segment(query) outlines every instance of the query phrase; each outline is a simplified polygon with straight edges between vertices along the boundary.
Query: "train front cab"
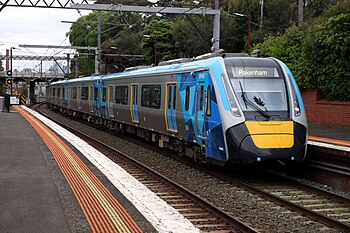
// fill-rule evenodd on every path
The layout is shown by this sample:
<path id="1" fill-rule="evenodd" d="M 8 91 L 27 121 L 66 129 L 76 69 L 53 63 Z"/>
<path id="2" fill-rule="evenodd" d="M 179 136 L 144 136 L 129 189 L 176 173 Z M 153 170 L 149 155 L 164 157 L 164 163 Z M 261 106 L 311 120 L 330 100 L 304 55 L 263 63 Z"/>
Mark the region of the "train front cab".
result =
<path id="1" fill-rule="evenodd" d="M 226 130 L 226 137 L 230 161 L 248 164 L 270 160 L 291 161 L 299 162 L 303 160 L 306 152 L 307 128 L 305 112 L 300 94 L 294 78 L 288 68 L 281 62 L 275 59 L 249 58 L 230 60 L 225 62 L 230 84 L 235 92 L 240 109 L 245 121 L 231 127 Z"/>

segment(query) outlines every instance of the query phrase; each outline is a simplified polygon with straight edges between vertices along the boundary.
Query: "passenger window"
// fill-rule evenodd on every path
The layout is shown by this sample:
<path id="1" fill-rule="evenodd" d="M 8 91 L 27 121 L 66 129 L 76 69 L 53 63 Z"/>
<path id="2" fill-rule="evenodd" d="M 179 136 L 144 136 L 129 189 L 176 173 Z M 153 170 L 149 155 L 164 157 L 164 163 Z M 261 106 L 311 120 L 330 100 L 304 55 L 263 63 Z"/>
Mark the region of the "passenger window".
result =
<path id="1" fill-rule="evenodd" d="M 168 109 L 172 108 L 171 107 L 171 100 L 172 86 L 169 86 L 168 91 Z"/>
<path id="2" fill-rule="evenodd" d="M 185 110 L 188 111 L 189 109 L 189 103 L 190 99 L 189 101 L 190 97 L 190 86 L 186 86 L 186 90 L 185 105 Z"/>
<path id="3" fill-rule="evenodd" d="M 161 86 L 159 85 L 144 85 L 142 86 L 141 105 L 143 107 L 154 108 L 159 109 L 161 104 Z"/>
<path id="4" fill-rule="evenodd" d="M 176 107 L 176 86 L 174 86 L 174 94 L 173 99 L 174 97 L 173 106 L 174 111 Z"/>
<path id="5" fill-rule="evenodd" d="M 212 112 L 211 105 L 211 90 L 209 85 L 207 91 L 207 95 L 206 110 L 206 114 L 207 116 L 211 116 Z"/>
<path id="6" fill-rule="evenodd" d="M 200 108 L 201 112 L 203 109 L 203 105 L 204 91 L 204 87 L 202 84 L 200 87 Z"/>
<path id="7" fill-rule="evenodd" d="M 81 90 L 81 99 L 83 100 L 87 100 L 88 98 L 88 87 L 82 87 Z"/>
<path id="8" fill-rule="evenodd" d="M 109 97 L 108 102 L 112 103 L 113 101 L 113 96 L 112 98 L 113 92 L 113 86 L 109 86 L 108 97 L 108 99 Z"/>
<path id="9" fill-rule="evenodd" d="M 96 86 L 94 89 L 94 100 L 97 101 L 98 101 L 98 89 Z"/>
<path id="10" fill-rule="evenodd" d="M 106 98 L 107 90 L 106 88 L 103 88 L 102 95 L 102 101 L 105 102 L 106 102 Z"/>
<path id="11" fill-rule="evenodd" d="M 125 105 L 127 105 L 128 101 L 128 86 L 117 86 L 115 89 L 115 103 Z"/>
<path id="12" fill-rule="evenodd" d="M 71 92 L 71 97 L 72 99 L 76 99 L 77 97 L 77 87 L 72 87 Z"/>
<path id="13" fill-rule="evenodd" d="M 62 94 L 61 98 L 65 98 L 65 88 L 61 88 Z"/>
<path id="14" fill-rule="evenodd" d="M 133 91 L 132 90 L 133 98 L 132 103 L 133 105 L 137 105 L 138 99 L 137 100 L 138 96 L 138 85 L 132 85 Z"/>

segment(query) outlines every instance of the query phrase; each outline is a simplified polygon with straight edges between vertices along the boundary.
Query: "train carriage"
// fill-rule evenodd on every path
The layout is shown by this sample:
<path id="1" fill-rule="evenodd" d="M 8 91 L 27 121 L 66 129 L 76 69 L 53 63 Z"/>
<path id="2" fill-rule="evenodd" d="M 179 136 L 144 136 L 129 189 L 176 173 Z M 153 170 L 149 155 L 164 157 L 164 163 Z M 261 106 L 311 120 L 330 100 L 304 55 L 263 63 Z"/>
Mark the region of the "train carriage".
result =
<path id="1" fill-rule="evenodd" d="M 190 62 L 126 71 L 119 73 L 100 76 L 82 78 L 52 83 L 50 87 L 51 94 L 57 92 L 58 87 L 61 88 L 61 104 L 57 102 L 57 98 L 50 98 L 51 105 L 62 109 L 69 114 L 78 115 L 97 124 L 103 124 L 113 130 L 132 133 L 151 141 L 158 142 L 159 146 L 173 149 L 200 160 L 222 165 L 228 162 L 241 163 L 251 163 L 274 159 L 290 161 L 300 161 L 305 157 L 307 130 L 306 117 L 300 94 L 293 76 L 287 66 L 275 58 L 227 57 L 214 57 Z"/>

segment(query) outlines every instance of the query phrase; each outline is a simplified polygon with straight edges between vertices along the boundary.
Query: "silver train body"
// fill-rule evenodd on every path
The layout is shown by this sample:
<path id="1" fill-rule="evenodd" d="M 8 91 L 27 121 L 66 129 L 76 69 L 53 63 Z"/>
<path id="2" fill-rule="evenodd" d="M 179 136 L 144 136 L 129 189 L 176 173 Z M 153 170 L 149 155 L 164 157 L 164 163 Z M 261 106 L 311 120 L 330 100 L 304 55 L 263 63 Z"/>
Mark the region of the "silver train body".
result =
<path id="1" fill-rule="evenodd" d="M 119 73 L 53 82 L 48 88 L 47 101 L 51 108 L 58 109 L 67 114 L 81 117 L 96 124 L 102 124 L 113 130 L 131 133 L 150 141 L 157 142 L 161 148 L 169 148 L 202 161 L 222 165 L 229 163 L 242 163 L 246 164 L 257 163 L 269 160 L 302 161 L 306 153 L 307 139 L 307 124 L 306 115 L 301 96 L 294 78 L 287 66 L 277 59 L 271 58 L 231 57 L 216 57 L 183 63 L 126 71 Z"/>

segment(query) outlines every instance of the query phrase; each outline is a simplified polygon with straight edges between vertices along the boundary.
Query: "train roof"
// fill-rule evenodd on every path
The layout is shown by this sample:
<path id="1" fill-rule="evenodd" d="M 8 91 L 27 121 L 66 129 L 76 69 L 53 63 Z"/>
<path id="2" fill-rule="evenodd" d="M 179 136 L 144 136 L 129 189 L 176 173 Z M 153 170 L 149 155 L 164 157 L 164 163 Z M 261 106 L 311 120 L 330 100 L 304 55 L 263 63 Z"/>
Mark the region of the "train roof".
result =
<path id="1" fill-rule="evenodd" d="M 223 59 L 219 57 L 214 57 L 216 58 L 212 58 L 204 60 L 194 61 L 182 63 L 168 65 L 160 66 L 156 66 L 148 68 L 144 68 L 133 70 L 126 71 L 118 73 L 108 74 L 103 76 L 103 79 L 106 80 L 113 78 L 123 77 L 130 76 L 137 76 L 151 74 L 157 74 L 170 73 L 168 72 L 175 73 L 184 71 L 188 71 L 205 68 L 209 68 L 213 63 L 218 61 L 218 59 Z"/>
<path id="2" fill-rule="evenodd" d="M 150 67 L 143 67 L 136 69 L 132 69 L 117 73 L 96 76 L 92 76 L 66 80 L 59 81 L 52 83 L 53 85 L 66 83 L 85 82 L 83 81 L 89 82 L 102 79 L 105 80 L 116 78 L 121 78 L 131 76 L 135 77 L 150 74 L 154 74 L 177 73 L 185 71 L 189 72 L 194 70 L 203 69 L 209 68 L 218 62 L 225 61 L 225 64 L 232 64 L 236 65 L 245 63 L 246 64 L 268 64 L 267 60 L 272 61 L 272 59 L 264 58 L 260 58 L 245 56 L 228 56 L 224 57 L 220 56 L 211 57 L 206 59 L 200 59 L 193 61 L 186 62 L 167 65 Z"/>

